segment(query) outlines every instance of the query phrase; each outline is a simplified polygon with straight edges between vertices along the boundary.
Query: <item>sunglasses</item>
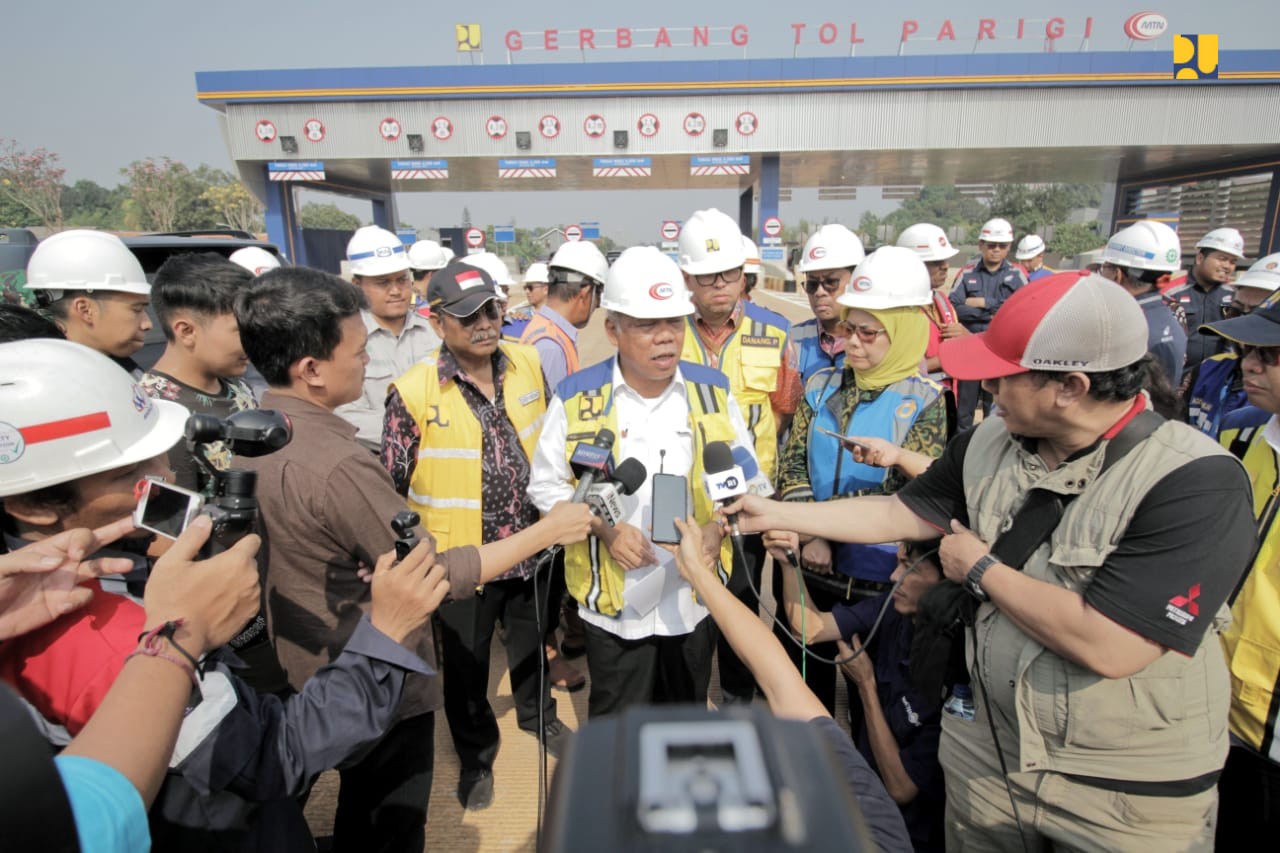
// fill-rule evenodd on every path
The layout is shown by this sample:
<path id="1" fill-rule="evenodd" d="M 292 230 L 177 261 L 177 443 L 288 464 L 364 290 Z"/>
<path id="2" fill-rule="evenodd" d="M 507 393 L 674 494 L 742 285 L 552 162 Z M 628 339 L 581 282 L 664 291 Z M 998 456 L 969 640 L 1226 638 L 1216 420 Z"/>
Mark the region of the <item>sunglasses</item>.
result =
<path id="1" fill-rule="evenodd" d="M 1230 319 L 1248 315 L 1254 310 L 1255 306 L 1246 305 L 1237 301 L 1234 301 L 1222 308 L 1223 318 Z"/>
<path id="2" fill-rule="evenodd" d="M 841 286 L 841 276 L 835 275 L 836 276 L 818 277 L 811 276 L 806 278 L 804 285 L 805 292 L 810 295 L 814 295 L 820 287 L 830 294 L 834 294 Z"/>
<path id="3" fill-rule="evenodd" d="M 532 284 L 528 284 L 523 287 L 523 290 L 527 293 L 540 288 L 544 288 L 548 286 L 546 283 L 534 283 Z"/>
<path id="4" fill-rule="evenodd" d="M 861 342 L 865 344 L 871 344 L 882 334 L 888 334 L 886 329 L 863 324 L 849 324 L 847 323 L 843 326 L 850 331 L 850 333 L 856 335 Z"/>
<path id="5" fill-rule="evenodd" d="M 1240 350 L 1242 360 L 1253 354 L 1263 365 L 1269 367 L 1275 367 L 1280 364 L 1280 346 L 1263 346 L 1241 345 Z"/>
<path id="6" fill-rule="evenodd" d="M 394 287 L 407 287 L 411 285 L 412 279 L 410 274 L 407 272 L 397 277 L 392 277 L 374 278 L 362 277 L 361 283 L 368 284 L 379 289 L 390 289 Z"/>
<path id="7" fill-rule="evenodd" d="M 699 286 L 706 287 L 715 285 L 718 280 L 728 284 L 736 283 L 743 277 L 743 268 L 741 267 L 715 273 L 697 274 L 692 277 Z"/>
<path id="8" fill-rule="evenodd" d="M 457 322 L 464 327 L 469 327 L 475 325 L 482 316 L 490 321 L 494 321 L 499 318 L 501 311 L 499 306 L 496 300 L 490 300 L 480 308 L 474 312 L 464 317 L 453 317 Z"/>

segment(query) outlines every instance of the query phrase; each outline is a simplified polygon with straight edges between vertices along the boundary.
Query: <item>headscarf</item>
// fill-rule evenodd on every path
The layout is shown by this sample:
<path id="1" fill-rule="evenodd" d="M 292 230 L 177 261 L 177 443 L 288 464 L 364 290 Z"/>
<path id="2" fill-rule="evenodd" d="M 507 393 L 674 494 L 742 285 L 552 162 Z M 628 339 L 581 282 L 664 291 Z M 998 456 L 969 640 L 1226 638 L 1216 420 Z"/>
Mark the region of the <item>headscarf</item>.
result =
<path id="1" fill-rule="evenodd" d="M 870 315 L 886 329 L 891 344 L 882 361 L 874 367 L 854 370 L 854 376 L 857 387 L 864 391 L 876 391 L 922 371 L 921 366 L 928 345 L 930 322 L 923 309 L 917 305 L 885 309 L 859 309 Z M 841 322 L 845 323 L 852 309 L 844 308 L 841 312 Z"/>

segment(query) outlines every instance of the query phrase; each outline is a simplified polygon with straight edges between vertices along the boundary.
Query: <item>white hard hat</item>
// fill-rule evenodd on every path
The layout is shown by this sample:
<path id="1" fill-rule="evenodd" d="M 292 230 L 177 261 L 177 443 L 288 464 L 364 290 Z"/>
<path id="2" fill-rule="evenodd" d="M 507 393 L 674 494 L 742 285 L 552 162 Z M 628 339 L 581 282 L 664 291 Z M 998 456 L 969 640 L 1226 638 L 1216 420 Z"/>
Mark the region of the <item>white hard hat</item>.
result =
<path id="1" fill-rule="evenodd" d="M 1235 287 L 1251 287 L 1272 292 L 1280 290 L 1280 253 L 1275 253 L 1263 257 L 1258 260 L 1246 271 L 1237 277 L 1233 283 Z"/>
<path id="2" fill-rule="evenodd" d="M 1015 256 L 1017 260 L 1028 260 L 1042 254 L 1046 248 L 1044 241 L 1039 235 L 1033 234 L 1029 234 L 1020 240 L 1017 246 Z"/>
<path id="3" fill-rule="evenodd" d="M 756 243 L 744 234 L 742 237 L 743 247 L 745 255 L 744 274 L 754 274 L 759 275 L 762 271 L 760 251 Z"/>
<path id="4" fill-rule="evenodd" d="M 979 240 L 992 243 L 1011 243 L 1013 239 L 1013 229 L 1010 223 L 1002 218 L 993 218 L 984 223 L 980 230 Z"/>
<path id="5" fill-rule="evenodd" d="M 418 240 L 409 246 L 407 254 L 409 266 L 414 270 L 423 271 L 434 271 L 442 268 L 447 265 L 448 259 L 443 248 L 437 242 L 430 240 Z"/>
<path id="6" fill-rule="evenodd" d="M 371 225 L 362 227 L 355 231 L 347 246 L 347 259 L 350 263 L 350 271 L 352 275 L 376 277 L 409 270 L 409 263 L 403 244 L 397 235 L 378 226 Z"/>
<path id="7" fill-rule="evenodd" d="M 252 273 L 256 276 L 281 267 L 280 259 L 269 251 L 257 246 L 249 246 L 237 250 L 229 256 L 229 260 Z"/>
<path id="8" fill-rule="evenodd" d="M 723 212 L 713 208 L 695 212 L 684 224 L 679 235 L 680 268 L 685 272 L 693 275 L 723 272 L 744 266 L 746 259 L 741 231 L 736 221 Z"/>
<path id="9" fill-rule="evenodd" d="M 1234 256 L 1238 259 L 1244 259 L 1244 239 L 1238 230 L 1230 227 L 1225 227 L 1211 230 L 1196 244 L 1196 248 L 1201 249 L 1221 251 Z"/>
<path id="10" fill-rule="evenodd" d="M 853 268 L 866 259 L 865 250 L 859 237 L 842 224 L 829 224 L 821 227 L 807 240 L 798 268 L 803 272 L 830 269 Z"/>
<path id="11" fill-rule="evenodd" d="M 526 284 L 533 283 L 549 283 L 549 274 L 547 264 L 540 262 L 536 262 L 529 265 L 524 275 L 524 281 Z"/>
<path id="12" fill-rule="evenodd" d="M 509 268 L 503 260 L 491 252 L 484 251 L 477 253 L 469 254 L 461 258 L 461 262 L 485 270 L 500 288 L 510 288 L 514 283 Z M 506 296 L 500 292 L 500 295 Z"/>
<path id="13" fill-rule="evenodd" d="M 917 223 L 904 230 L 898 238 L 896 246 L 911 249 L 919 255 L 921 260 L 927 262 L 948 260 L 958 254 L 958 250 L 951 245 L 944 231 L 939 227 L 930 223 Z"/>
<path id="14" fill-rule="evenodd" d="M 446 265 L 457 257 L 457 256 L 453 249 L 447 246 L 443 246 L 442 248 L 446 258 Z"/>
<path id="15" fill-rule="evenodd" d="M 625 249 L 610 267 L 601 300 L 601 308 L 641 319 L 660 319 L 687 316 L 695 311 L 679 267 L 665 254 L 650 245 Z"/>
<path id="16" fill-rule="evenodd" d="M 180 403 L 148 397 L 130 374 L 106 356 L 83 345 L 55 339 L 33 339 L 0 344 L 0 476 L 0 497 L 21 494 L 144 461 L 169 450 L 182 436 L 189 413 Z"/>
<path id="17" fill-rule="evenodd" d="M 1153 220 L 1143 220 L 1119 231 L 1109 239 L 1099 259 L 1100 263 L 1107 263 L 1126 268 L 1172 272 L 1180 268 L 1180 242 L 1175 231 L 1167 224 Z"/>
<path id="18" fill-rule="evenodd" d="M 872 253 L 854 270 L 851 280 L 837 299 L 838 304 L 846 307 L 877 310 L 901 307 L 930 305 L 932 301 L 932 291 L 930 275 L 922 260 L 914 250 L 898 246 L 884 246 Z"/>
<path id="19" fill-rule="evenodd" d="M 28 290 L 50 290 L 52 299 L 59 299 L 65 290 L 110 291 L 149 296 L 151 287 L 137 258 L 118 237 L 102 232 L 87 230 L 68 230 L 53 235 L 38 244 L 28 262 L 26 274 Z"/>
<path id="20" fill-rule="evenodd" d="M 609 273 L 609 264 L 606 257 L 593 242 L 583 240 L 564 242 L 554 254 L 549 263 L 549 268 L 559 268 L 577 272 L 601 283 L 605 282 Z"/>

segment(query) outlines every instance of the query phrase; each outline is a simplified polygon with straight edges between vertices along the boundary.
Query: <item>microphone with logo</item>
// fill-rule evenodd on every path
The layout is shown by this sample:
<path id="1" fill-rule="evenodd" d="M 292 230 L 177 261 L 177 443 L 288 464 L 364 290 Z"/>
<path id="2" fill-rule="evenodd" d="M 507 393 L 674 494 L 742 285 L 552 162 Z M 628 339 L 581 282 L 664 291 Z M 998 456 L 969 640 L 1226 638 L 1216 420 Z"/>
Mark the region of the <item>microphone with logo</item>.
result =
<path id="1" fill-rule="evenodd" d="M 608 475 L 611 458 L 611 452 L 615 439 L 613 432 L 606 428 L 601 428 L 592 443 L 583 441 L 578 443 L 570 459 L 570 466 L 578 481 L 570 501 L 575 503 L 584 501 L 592 485 Z"/>
<path id="2" fill-rule="evenodd" d="M 594 514 L 609 526 L 614 527 L 627 516 L 621 498 L 633 494 L 647 479 L 646 467 L 637 459 L 627 458 L 617 465 L 607 481 L 593 484 L 588 491 L 585 499 Z"/>
<path id="3" fill-rule="evenodd" d="M 714 441 L 707 443 L 703 450 L 704 486 L 709 497 L 723 507 L 747 493 L 747 477 L 743 467 L 737 463 L 734 452 L 726 442 Z M 742 535 L 739 530 L 735 513 L 726 516 L 735 548 L 740 552 L 742 547 Z M 750 455 L 744 452 L 745 462 L 751 462 Z"/>

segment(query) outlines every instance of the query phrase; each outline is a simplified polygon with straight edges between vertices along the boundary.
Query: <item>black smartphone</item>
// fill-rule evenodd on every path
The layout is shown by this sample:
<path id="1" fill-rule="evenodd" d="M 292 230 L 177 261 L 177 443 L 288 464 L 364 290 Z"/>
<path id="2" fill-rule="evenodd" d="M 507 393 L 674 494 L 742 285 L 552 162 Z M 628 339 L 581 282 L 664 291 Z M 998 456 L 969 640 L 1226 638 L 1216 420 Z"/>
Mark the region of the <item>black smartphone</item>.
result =
<path id="1" fill-rule="evenodd" d="M 829 436 L 835 438 L 843 444 L 847 446 L 853 446 L 865 450 L 872 450 L 869 445 L 846 436 L 821 427 L 817 427 L 818 432 Z"/>
<path id="2" fill-rule="evenodd" d="M 651 509 L 651 538 L 653 542 L 663 544 L 679 544 L 680 535 L 674 524 L 674 518 L 686 519 L 688 512 L 688 484 L 686 476 L 659 473 L 653 475 Z"/>

